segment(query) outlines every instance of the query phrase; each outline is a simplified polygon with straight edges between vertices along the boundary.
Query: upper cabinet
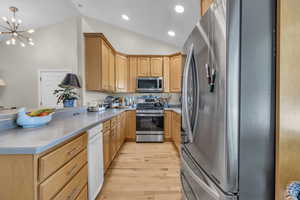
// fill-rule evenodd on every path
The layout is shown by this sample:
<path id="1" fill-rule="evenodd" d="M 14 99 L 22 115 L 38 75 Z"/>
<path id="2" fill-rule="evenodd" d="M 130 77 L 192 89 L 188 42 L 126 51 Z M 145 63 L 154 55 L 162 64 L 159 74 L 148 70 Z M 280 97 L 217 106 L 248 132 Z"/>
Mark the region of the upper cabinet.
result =
<path id="1" fill-rule="evenodd" d="M 180 55 L 175 55 L 177 56 L 172 56 L 170 59 L 170 74 L 169 72 L 170 79 L 170 92 L 172 92 L 176 93 L 181 92 L 181 88 L 182 72 L 182 56 Z"/>
<path id="2" fill-rule="evenodd" d="M 161 57 L 151 57 L 151 61 L 150 68 L 151 76 L 160 77 L 164 76 L 163 75 L 163 58 Z"/>
<path id="3" fill-rule="evenodd" d="M 86 89 L 92 91 L 99 91 L 114 92 L 115 75 L 114 68 L 115 63 L 114 59 L 114 52 L 110 45 L 99 34 L 87 33 L 85 35 L 85 55 Z"/>
<path id="4" fill-rule="evenodd" d="M 128 84 L 128 61 L 126 56 L 120 54 L 116 54 L 116 63 L 115 67 L 116 83 L 116 92 L 127 92 Z"/>
<path id="5" fill-rule="evenodd" d="M 137 77 L 163 77 L 163 82 L 164 92 L 169 92 L 176 93 L 181 92 L 182 62 L 182 58 L 181 54 L 175 54 L 170 56 L 154 55 L 149 56 L 135 55 L 128 55 L 116 52 L 110 43 L 102 33 L 85 33 L 85 70 L 86 89 L 90 91 L 110 92 L 111 93 L 115 92 L 120 93 L 128 92 L 133 93 L 136 91 L 136 81 Z"/>
<path id="6" fill-rule="evenodd" d="M 103 41 L 101 41 L 101 68 L 102 74 L 101 72 L 102 85 L 102 89 L 106 91 L 109 91 L 109 66 L 110 56 L 109 52 L 110 50 L 108 45 Z"/>
<path id="7" fill-rule="evenodd" d="M 139 56 L 138 59 L 138 74 L 136 74 L 140 77 L 151 77 L 149 76 L 156 77 L 162 77 L 163 75 L 163 58 L 161 57 L 151 57 Z"/>
<path id="8" fill-rule="evenodd" d="M 136 90 L 136 81 L 138 65 L 138 58 L 135 56 L 130 56 L 129 59 L 129 79 L 128 92 L 130 92 L 134 93 Z"/>
<path id="9" fill-rule="evenodd" d="M 85 40 L 85 63 L 86 89 L 89 90 L 100 91 L 102 90 L 101 71 L 101 43 L 101 39 L 97 37 L 91 37 L 88 35 L 86 35 Z"/>
<path id="10" fill-rule="evenodd" d="M 115 54 L 113 50 L 111 48 L 109 51 L 109 91 L 115 91 Z"/>
<path id="11" fill-rule="evenodd" d="M 168 93 L 169 91 L 170 93 L 170 57 L 166 56 L 163 59 L 163 78 L 164 92 Z"/>
<path id="12" fill-rule="evenodd" d="M 140 77 L 144 77 L 151 76 L 150 60 L 150 58 L 148 57 L 144 57 L 140 56 L 139 58 L 138 56 L 138 74 L 136 74 Z"/>

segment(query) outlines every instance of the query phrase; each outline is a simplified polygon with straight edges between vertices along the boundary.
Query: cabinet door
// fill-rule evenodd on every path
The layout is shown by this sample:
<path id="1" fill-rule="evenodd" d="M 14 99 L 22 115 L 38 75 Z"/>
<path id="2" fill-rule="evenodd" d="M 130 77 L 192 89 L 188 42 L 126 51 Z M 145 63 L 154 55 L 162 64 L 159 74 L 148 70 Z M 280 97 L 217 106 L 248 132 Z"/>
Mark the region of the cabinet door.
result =
<path id="1" fill-rule="evenodd" d="M 126 130 L 126 112 L 125 112 L 121 114 L 121 146 L 122 146 L 125 140 Z"/>
<path id="2" fill-rule="evenodd" d="M 181 138 L 181 115 L 178 114 L 174 112 L 172 112 L 172 136 L 175 146 L 176 146 L 178 151 L 180 150 Z"/>
<path id="3" fill-rule="evenodd" d="M 149 76 L 151 75 L 150 62 L 150 58 L 148 57 L 138 57 L 138 76 L 142 77 Z"/>
<path id="4" fill-rule="evenodd" d="M 136 90 L 136 80 L 137 74 L 138 62 L 138 58 L 136 57 L 130 57 L 129 60 L 129 87 L 128 92 L 135 92 Z"/>
<path id="5" fill-rule="evenodd" d="M 109 91 L 114 92 L 115 90 L 115 55 L 112 49 L 110 49 L 109 52 Z"/>
<path id="6" fill-rule="evenodd" d="M 170 139 L 171 138 L 172 120 L 172 111 L 165 111 L 164 114 L 164 135 L 166 139 Z"/>
<path id="7" fill-rule="evenodd" d="M 171 60 L 170 71 L 171 71 L 170 76 L 170 92 L 181 92 L 181 88 L 182 70 L 182 60 L 181 55 L 176 56 L 172 57 L 171 56 Z"/>
<path id="8" fill-rule="evenodd" d="M 126 138 L 130 140 L 135 140 L 136 138 L 136 112 L 134 111 L 127 111 L 126 114 L 127 114 L 126 121 L 126 129 L 127 135 L 126 133 Z"/>
<path id="9" fill-rule="evenodd" d="M 102 57 L 101 65 L 102 75 L 101 73 L 102 81 L 102 89 L 108 91 L 109 89 L 109 47 L 103 40 L 101 43 L 101 59 Z"/>
<path id="10" fill-rule="evenodd" d="M 106 172 L 109 166 L 111 161 L 110 158 L 111 160 L 110 153 L 110 131 L 107 131 L 103 133 L 103 148 L 104 164 L 104 168 Z"/>
<path id="11" fill-rule="evenodd" d="M 170 92 L 170 58 L 168 57 L 164 57 L 163 60 L 163 78 L 164 78 L 163 80 L 164 92 Z"/>
<path id="12" fill-rule="evenodd" d="M 128 68 L 127 57 L 119 54 L 117 54 L 116 57 L 116 91 L 119 92 L 127 92 L 128 80 Z"/>
<path id="13" fill-rule="evenodd" d="M 110 136 L 110 159 L 112 162 L 114 158 L 116 153 L 117 143 L 116 139 L 117 133 L 116 127 L 114 127 L 111 129 Z"/>
<path id="14" fill-rule="evenodd" d="M 85 72 L 86 88 L 87 90 L 96 91 L 100 91 L 101 89 L 101 58 L 100 54 L 101 50 L 101 43 L 99 38 L 90 37 L 86 37 L 85 40 Z"/>
<path id="15" fill-rule="evenodd" d="M 163 75 L 163 61 L 162 57 L 152 57 L 151 60 L 151 76 L 158 77 L 162 77 Z"/>

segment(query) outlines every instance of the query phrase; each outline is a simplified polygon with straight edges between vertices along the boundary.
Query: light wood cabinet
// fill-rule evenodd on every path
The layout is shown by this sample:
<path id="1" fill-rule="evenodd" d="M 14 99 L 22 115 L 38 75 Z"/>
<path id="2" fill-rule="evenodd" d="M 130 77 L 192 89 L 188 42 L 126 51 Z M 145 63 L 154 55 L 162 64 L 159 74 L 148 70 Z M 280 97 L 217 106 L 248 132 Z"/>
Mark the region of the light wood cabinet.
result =
<path id="1" fill-rule="evenodd" d="M 162 77 L 163 75 L 163 58 L 161 57 L 151 57 L 151 65 L 150 63 L 151 69 L 150 67 L 151 76 L 158 77 Z"/>
<path id="2" fill-rule="evenodd" d="M 110 165 L 118 153 L 122 146 L 125 141 L 125 131 L 126 127 L 125 120 L 125 111 L 117 116 L 112 118 L 108 120 L 103 123 L 103 138 L 104 162 L 104 166 L 105 172 L 107 171 Z"/>
<path id="3" fill-rule="evenodd" d="M 110 130 L 105 131 L 107 132 L 103 132 L 103 153 L 104 167 L 104 171 L 108 171 L 107 170 L 110 164 L 111 159 L 110 158 Z"/>
<path id="4" fill-rule="evenodd" d="M 182 57 L 181 55 L 177 55 L 170 58 L 170 74 L 169 72 L 170 78 L 170 92 L 178 93 L 181 92 L 182 73 Z"/>
<path id="5" fill-rule="evenodd" d="M 115 89 L 114 84 L 115 86 L 115 76 L 114 67 L 115 63 L 114 59 L 114 51 L 105 39 L 97 34 L 89 33 L 85 33 L 85 69 L 86 89 L 92 91 L 96 91 L 113 92 Z"/>
<path id="6" fill-rule="evenodd" d="M 175 145 L 178 151 L 180 151 L 181 137 L 181 115 L 177 113 L 173 112 L 172 113 L 172 138 Z"/>
<path id="7" fill-rule="evenodd" d="M 130 141 L 135 141 L 136 139 L 136 111 L 127 111 L 126 114 L 127 115 L 126 118 L 126 138 Z"/>
<path id="8" fill-rule="evenodd" d="M 149 57 L 141 56 L 139 57 L 138 58 L 138 70 L 137 76 L 142 77 L 147 77 L 151 76 L 156 77 L 162 77 L 163 75 L 163 58 L 161 57 Z"/>
<path id="9" fill-rule="evenodd" d="M 128 92 L 132 92 L 132 93 L 136 91 L 136 80 L 137 76 L 138 62 L 138 58 L 136 57 L 130 56 L 129 59 L 129 85 Z"/>
<path id="10" fill-rule="evenodd" d="M 148 57 L 144 57 L 140 56 L 142 57 L 138 57 L 138 76 L 140 77 L 144 77 L 151 76 L 150 60 L 150 58 Z"/>
<path id="11" fill-rule="evenodd" d="M 115 55 L 113 50 L 111 48 L 109 51 L 109 91 L 114 92 L 115 90 Z"/>
<path id="12" fill-rule="evenodd" d="M 174 54 L 169 56 L 155 55 L 148 56 L 140 55 L 133 55 L 131 56 L 116 52 L 115 50 L 102 33 L 85 33 L 85 71 L 86 89 L 91 91 L 110 92 L 115 92 L 120 93 L 129 92 L 134 93 L 136 90 L 136 77 L 163 77 L 164 92 L 170 92 L 177 93 L 181 92 L 182 59 L 180 54 Z"/>
<path id="13" fill-rule="evenodd" d="M 165 111 L 164 114 L 164 136 L 166 140 L 167 140 L 171 139 L 172 135 L 171 137 L 172 129 L 172 111 Z"/>
<path id="14" fill-rule="evenodd" d="M 86 88 L 87 90 L 98 91 L 102 91 L 101 70 L 101 39 L 98 37 L 94 37 L 87 35 L 86 34 L 85 41 L 85 68 L 86 84 Z"/>
<path id="15" fill-rule="evenodd" d="M 163 59 L 163 80 L 164 92 L 168 93 L 169 91 L 170 93 L 170 58 L 166 56 Z"/>
<path id="16" fill-rule="evenodd" d="M 80 193 L 83 188 L 84 188 L 88 181 L 88 168 L 86 164 L 71 181 L 53 198 L 51 199 L 56 200 L 72 200 L 76 198 Z"/>
<path id="17" fill-rule="evenodd" d="M 87 163 L 87 151 L 85 150 L 80 153 L 73 159 L 59 170 L 52 176 L 45 181 L 40 184 L 39 189 L 39 194 L 40 200 L 47 200 L 52 198 L 68 181 L 72 179 L 77 172 Z"/>
<path id="18" fill-rule="evenodd" d="M 123 55 L 119 54 L 116 54 L 116 88 L 116 92 L 127 92 L 128 82 L 128 64 L 127 57 Z"/>
<path id="19" fill-rule="evenodd" d="M 86 148 L 87 140 L 86 134 L 84 137 L 78 137 L 78 138 L 59 148 L 46 155 L 39 158 L 39 180 L 42 181 L 46 178 L 50 176 L 50 175 L 69 161 L 77 154 L 85 148 Z"/>
<path id="20" fill-rule="evenodd" d="M 0 199 L 18 200 L 23 199 L 37 200 L 60 199 L 76 199 L 87 184 L 87 148 L 87 134 L 84 133 L 40 154 L 36 155 L 0 155 L 0 186 L 1 190 L 0 195 Z"/>
<path id="21" fill-rule="evenodd" d="M 101 68 L 102 72 L 101 75 L 102 85 L 102 89 L 106 91 L 109 91 L 109 66 L 110 68 L 109 63 L 110 59 L 109 50 L 109 46 L 103 41 L 101 41 Z"/>

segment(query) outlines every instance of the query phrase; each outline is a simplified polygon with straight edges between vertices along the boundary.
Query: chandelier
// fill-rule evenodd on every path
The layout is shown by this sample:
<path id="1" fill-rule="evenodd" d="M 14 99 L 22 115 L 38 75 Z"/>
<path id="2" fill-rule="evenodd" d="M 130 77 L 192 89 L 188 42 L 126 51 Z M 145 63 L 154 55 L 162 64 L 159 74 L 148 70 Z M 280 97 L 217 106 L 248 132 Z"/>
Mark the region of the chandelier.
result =
<path id="1" fill-rule="evenodd" d="M 16 17 L 16 13 L 19 9 L 15 7 L 10 7 L 8 10 L 12 12 L 12 16 L 10 20 L 6 17 L 2 17 L 3 22 L 4 20 L 4 25 L 0 25 L 0 35 L 7 45 L 16 45 L 18 42 L 24 48 L 27 44 L 32 46 L 35 44 L 30 36 L 30 35 L 34 33 L 34 29 L 30 29 L 26 30 L 21 27 L 22 21 L 21 19 L 17 19 Z"/>

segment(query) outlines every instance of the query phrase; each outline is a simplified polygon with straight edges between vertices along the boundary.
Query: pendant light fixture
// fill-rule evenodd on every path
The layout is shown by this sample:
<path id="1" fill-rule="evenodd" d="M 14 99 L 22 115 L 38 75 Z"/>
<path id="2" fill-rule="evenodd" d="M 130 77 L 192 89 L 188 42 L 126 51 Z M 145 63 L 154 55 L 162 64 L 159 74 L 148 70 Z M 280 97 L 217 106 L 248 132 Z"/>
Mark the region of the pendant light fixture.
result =
<path id="1" fill-rule="evenodd" d="M 19 9 L 15 7 L 10 7 L 9 10 L 12 14 L 11 18 L 3 17 L 2 18 L 4 24 L 3 26 L 0 22 L 0 39 L 3 38 L 3 39 L 7 45 L 16 45 L 18 42 L 23 48 L 27 45 L 32 45 L 33 47 L 34 43 L 30 35 L 34 33 L 34 29 L 23 29 L 21 25 L 22 24 L 22 20 L 16 18 L 16 13 Z M 1 40 L 0 43 L 1 45 Z"/>

